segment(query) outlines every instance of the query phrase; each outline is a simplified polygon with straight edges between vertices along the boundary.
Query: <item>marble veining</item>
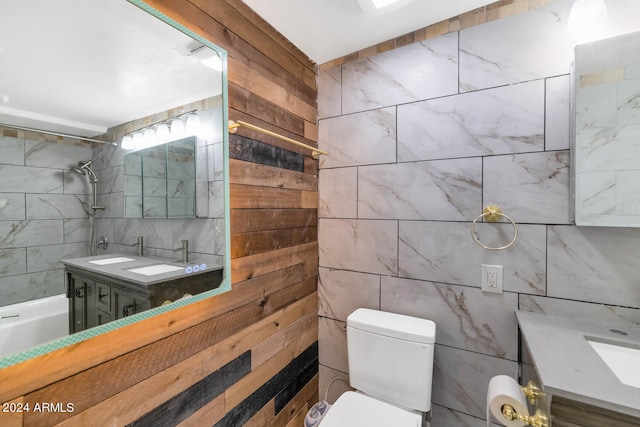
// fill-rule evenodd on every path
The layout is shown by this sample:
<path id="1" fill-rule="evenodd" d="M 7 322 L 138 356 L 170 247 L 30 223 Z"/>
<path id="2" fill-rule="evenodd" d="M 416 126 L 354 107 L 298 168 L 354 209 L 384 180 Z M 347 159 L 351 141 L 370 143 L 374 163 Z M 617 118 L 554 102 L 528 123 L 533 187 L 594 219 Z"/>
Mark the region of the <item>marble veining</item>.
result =
<path id="1" fill-rule="evenodd" d="M 326 219 L 320 218 L 319 223 L 319 254 L 320 266 L 371 273 L 397 275 L 398 263 L 397 248 L 398 244 L 397 237 L 397 221 L 370 220 Z"/>
<path id="2" fill-rule="evenodd" d="M 342 114 L 352 113 L 457 93 L 458 61 L 457 49 L 458 41 L 458 33 L 454 32 L 437 38 L 407 45 L 387 53 L 382 53 L 367 58 L 347 62 L 342 67 Z"/>
<path id="3" fill-rule="evenodd" d="M 490 252 L 478 247 L 470 236 L 470 223 L 415 221 L 399 221 L 399 276 L 429 281 L 481 287 L 481 264 L 502 265 L 504 268 L 504 289 L 508 291 L 545 295 L 546 290 L 546 261 L 545 257 L 546 229 L 544 225 L 520 224 L 518 241 L 508 251 Z M 494 246 L 507 242 L 513 237 L 511 225 L 505 224 L 487 224 L 477 224 L 476 229 L 483 243 Z"/>
<path id="4" fill-rule="evenodd" d="M 569 150 L 557 151 L 486 157 L 483 161 L 483 202 L 500 206 L 505 213 L 517 222 L 551 224 L 569 224 L 571 220 L 569 213 L 569 184 L 570 176 L 569 165 L 570 161 Z"/>
<path id="5" fill-rule="evenodd" d="M 565 74 L 569 73 L 572 56 L 572 45 L 566 34 L 567 20 L 571 2 L 558 2 L 535 10 L 460 31 L 460 91 L 470 91 L 543 78 L 549 76 Z"/>
<path id="6" fill-rule="evenodd" d="M 544 80 L 530 82 L 398 106 L 398 161 L 404 161 L 450 158 L 537 151 L 544 150 Z"/>
<path id="7" fill-rule="evenodd" d="M 473 217 L 481 205 L 481 160 L 476 158 L 383 165 L 364 166 L 358 167 L 358 218 L 395 219 L 463 220 Z"/>
<path id="8" fill-rule="evenodd" d="M 385 163 L 396 162 L 396 111 L 395 107 L 375 110 L 349 115 L 326 119 L 319 129 L 319 139 L 318 148 L 330 152 L 331 156 L 322 156 L 320 160 L 320 168 L 327 168 Z"/>
<path id="9" fill-rule="evenodd" d="M 433 320 L 437 326 L 436 343 L 491 355 L 516 361 L 518 356 L 517 341 L 517 327 L 513 321 L 513 313 L 517 308 L 518 299 L 516 293 L 506 293 L 484 297 L 478 288 L 387 277 L 383 277 L 381 289 L 382 310 L 401 313 Z"/>

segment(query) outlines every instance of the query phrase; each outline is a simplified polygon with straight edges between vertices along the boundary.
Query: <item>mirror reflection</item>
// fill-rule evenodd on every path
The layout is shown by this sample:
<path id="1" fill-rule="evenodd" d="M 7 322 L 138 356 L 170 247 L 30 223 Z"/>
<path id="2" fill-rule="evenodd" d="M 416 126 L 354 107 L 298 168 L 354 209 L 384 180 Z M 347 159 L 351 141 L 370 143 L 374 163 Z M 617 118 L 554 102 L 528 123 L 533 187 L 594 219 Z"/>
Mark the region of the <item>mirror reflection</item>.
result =
<path id="1" fill-rule="evenodd" d="M 0 70 L 0 359 L 52 339 L 130 316 L 155 307 L 171 308 L 176 300 L 183 304 L 198 294 L 211 295 L 230 288 L 228 276 L 228 222 L 225 216 L 225 133 L 226 101 L 224 97 L 226 52 L 186 30 L 174 28 L 141 8 L 143 2 L 115 0 L 63 0 L 56 2 L 27 1 L 2 3 L 3 12 L 13 20 L 0 28 L 0 56 L 4 65 Z M 178 133 L 179 123 L 191 116 L 200 119 L 196 131 Z M 88 330 L 79 334 L 78 339 L 96 334 Z M 42 319 L 31 323 L 31 312 Z"/>
<path id="2" fill-rule="evenodd" d="M 579 225 L 639 227 L 640 223 L 640 193 L 637 189 L 640 175 L 640 102 L 640 32 L 577 46 L 575 52 L 575 70 L 574 93 L 575 109 L 574 172 L 575 222 Z"/>

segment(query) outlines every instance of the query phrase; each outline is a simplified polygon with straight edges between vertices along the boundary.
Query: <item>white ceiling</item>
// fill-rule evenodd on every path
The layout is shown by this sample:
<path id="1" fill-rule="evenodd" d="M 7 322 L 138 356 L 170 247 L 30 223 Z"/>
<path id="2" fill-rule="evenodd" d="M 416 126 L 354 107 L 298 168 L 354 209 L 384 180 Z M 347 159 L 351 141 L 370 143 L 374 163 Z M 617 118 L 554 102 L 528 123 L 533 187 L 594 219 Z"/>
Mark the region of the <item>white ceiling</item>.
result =
<path id="1" fill-rule="evenodd" d="M 387 13 L 367 14 L 356 0 L 242 0 L 248 5 L 317 64 L 322 64 L 329 61 L 442 21 L 496 1 L 497 0 L 416 0 Z"/>
<path id="2" fill-rule="evenodd" d="M 31 0 L 0 0 L 0 16 L 8 17 L 0 26 L 0 123 L 91 137 L 104 133 L 108 128 L 221 93 L 221 75 L 200 63 L 199 55 L 187 56 L 188 52 L 201 44 L 125 0 L 59 0 L 53 1 Z"/>

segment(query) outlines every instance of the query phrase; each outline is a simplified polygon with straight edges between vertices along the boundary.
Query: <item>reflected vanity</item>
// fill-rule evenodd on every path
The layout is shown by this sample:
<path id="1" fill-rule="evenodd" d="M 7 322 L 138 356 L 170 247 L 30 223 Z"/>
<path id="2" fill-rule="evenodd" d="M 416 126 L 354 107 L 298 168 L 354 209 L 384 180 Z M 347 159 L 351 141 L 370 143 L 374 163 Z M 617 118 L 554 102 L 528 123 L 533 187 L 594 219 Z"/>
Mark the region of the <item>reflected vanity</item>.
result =
<path id="1" fill-rule="evenodd" d="M 573 85 L 574 134 L 572 152 L 574 197 L 575 201 L 575 225 L 635 227 L 640 227 L 640 194 L 637 184 L 640 180 L 640 94 L 640 32 L 625 35 L 576 46 Z"/>
<path id="2" fill-rule="evenodd" d="M 96 30 L 86 36 L 89 53 L 68 50 L 68 44 L 40 37 L 30 56 L 49 60 L 42 72 L 60 71 L 54 84 L 49 74 L 39 76 L 22 85 L 0 75 L 2 83 L 12 87 L 10 95 L 0 107 L 0 127 L 62 134 L 92 143 L 93 167 L 100 182 L 100 203 L 106 207 L 98 212 L 86 207 L 86 223 L 97 230 L 96 238 L 108 234 L 108 249 L 95 256 L 66 257 L 57 267 L 67 283 L 54 286 L 65 291 L 71 302 L 70 323 L 72 335 L 1 359 L 0 369 L 98 335 L 230 290 L 228 175 L 227 94 L 225 51 L 139 0 L 95 0 L 89 8 L 84 0 L 63 0 L 51 5 L 31 0 L 17 3 L 14 17 L 21 22 L 36 22 L 49 34 L 46 23 L 51 22 L 81 31 Z M 199 131 L 129 149 L 121 143 L 123 137 L 155 128 L 187 114 L 197 114 L 201 123 Z M 11 52 L 24 52 L 23 45 L 18 49 L 7 48 L 2 53 L 8 64 L 22 64 L 24 58 L 12 59 Z M 191 263 L 180 262 L 180 242 L 189 240 Z M 144 256 L 137 255 L 137 236 L 144 237 Z M 78 57 L 96 69 L 95 73 L 77 64 Z M 216 70 L 203 63 L 212 58 L 221 69 Z M 4 40 L 19 40 L 5 31 L 0 33 Z M 79 105 L 67 105 L 68 98 L 78 98 Z M 32 99 L 33 93 L 41 93 L 46 99 Z M 20 34 L 35 32 L 25 28 L 17 28 Z M 89 57 L 105 61 L 87 62 Z M 91 196 L 79 193 L 78 198 Z"/>

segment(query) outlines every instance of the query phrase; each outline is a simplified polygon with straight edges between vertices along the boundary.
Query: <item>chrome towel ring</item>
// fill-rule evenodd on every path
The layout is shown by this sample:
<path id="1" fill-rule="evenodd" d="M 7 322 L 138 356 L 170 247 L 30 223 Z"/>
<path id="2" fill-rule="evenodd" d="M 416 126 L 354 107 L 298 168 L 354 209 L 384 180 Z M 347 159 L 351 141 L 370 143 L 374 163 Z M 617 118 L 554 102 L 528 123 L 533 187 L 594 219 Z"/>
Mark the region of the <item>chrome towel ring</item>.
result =
<path id="1" fill-rule="evenodd" d="M 478 215 L 473 221 L 471 227 L 471 234 L 475 243 L 488 250 L 497 251 L 506 249 L 513 245 L 517 239 L 518 233 L 517 225 L 512 218 L 503 213 L 499 207 L 494 205 L 489 205 L 484 209 L 482 214 Z M 475 230 L 475 226 L 478 220 L 482 218 L 489 222 L 498 222 L 503 217 L 512 223 L 514 234 L 513 238 L 507 245 L 496 247 L 489 247 L 480 242 L 478 234 Z"/>

